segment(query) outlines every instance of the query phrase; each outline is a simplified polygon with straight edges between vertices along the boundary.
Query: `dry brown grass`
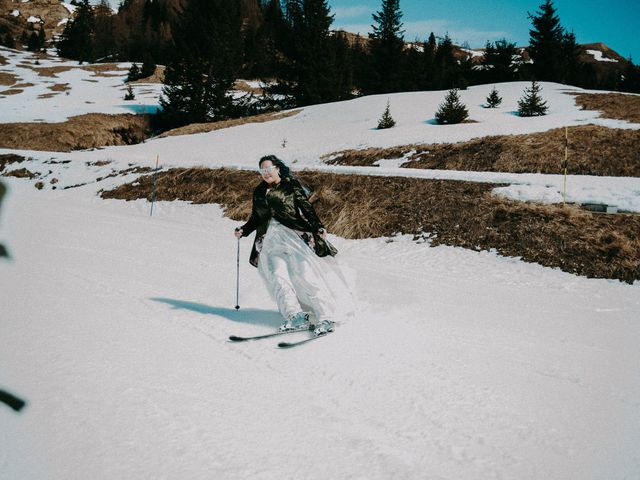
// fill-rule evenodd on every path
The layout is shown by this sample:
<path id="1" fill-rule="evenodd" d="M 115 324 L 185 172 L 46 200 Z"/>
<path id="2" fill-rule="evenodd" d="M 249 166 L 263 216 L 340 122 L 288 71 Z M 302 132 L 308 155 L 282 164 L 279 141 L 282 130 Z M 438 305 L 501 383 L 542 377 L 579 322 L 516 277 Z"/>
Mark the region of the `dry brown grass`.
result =
<path id="1" fill-rule="evenodd" d="M 64 92 L 70 90 L 71 90 L 71 88 L 68 83 L 63 83 L 65 84 L 55 84 L 47 87 L 49 89 L 55 92 Z"/>
<path id="2" fill-rule="evenodd" d="M 14 85 L 13 87 L 16 88 L 25 88 L 34 86 L 34 84 L 32 83 L 28 83 L 29 82 L 25 83 L 19 83 Z"/>
<path id="3" fill-rule="evenodd" d="M 8 63 L 7 58 L 0 54 L 0 66 L 5 65 Z"/>
<path id="4" fill-rule="evenodd" d="M 19 155 L 15 154 L 0 154 L 0 172 L 4 170 L 5 166 L 8 165 L 15 163 L 21 163 L 26 160 L 25 158 Z"/>
<path id="5" fill-rule="evenodd" d="M 10 95 L 14 95 L 22 93 L 23 91 L 22 89 L 18 89 L 12 88 L 14 89 L 3 90 L 5 91 L 0 91 L 0 95 L 4 95 L 6 96 Z"/>
<path id="6" fill-rule="evenodd" d="M 0 85 L 9 86 L 11 86 L 15 84 L 19 81 L 19 77 L 11 73 L 5 72 L 0 72 Z"/>
<path id="7" fill-rule="evenodd" d="M 629 121 L 635 123 L 640 123 L 640 95 L 630 94 L 614 93 L 592 94 L 594 93 L 574 94 L 576 98 L 576 102 L 584 110 L 597 110 L 602 112 L 602 117 Z"/>
<path id="8" fill-rule="evenodd" d="M 49 93 L 46 93 L 38 95 L 37 99 L 46 99 L 51 98 L 60 94 L 57 92 L 53 92 Z"/>
<path id="9" fill-rule="evenodd" d="M 501 255 L 521 257 L 527 261 L 590 277 L 619 279 L 628 282 L 640 279 L 640 215 L 593 215 L 574 206 L 568 207 L 541 205 L 511 201 L 492 195 L 491 191 L 496 185 L 464 182 L 301 172 L 299 178 L 314 189 L 312 200 L 319 214 L 330 231 L 346 238 L 360 238 L 390 236 L 396 233 L 414 234 L 417 240 L 429 232 L 432 245 L 451 245 L 478 250 L 496 249 Z M 260 182 L 255 173 L 228 169 L 176 169 L 158 174 L 156 199 L 169 201 L 178 199 L 198 203 L 219 203 L 228 217 L 240 221 L 246 220 L 250 214 L 252 189 Z M 153 174 L 138 178 L 136 185 L 128 184 L 108 192 L 102 192 L 102 197 L 123 199 L 152 198 Z"/>
<path id="10" fill-rule="evenodd" d="M 158 65 L 154 72 L 151 76 L 139 79 L 128 83 L 137 84 L 160 83 L 164 83 L 164 75 L 166 67 Z"/>
<path id="11" fill-rule="evenodd" d="M 234 89 L 240 91 L 257 94 L 259 95 L 263 94 L 263 89 L 250 86 L 246 81 L 242 80 L 237 80 L 234 85 Z"/>
<path id="12" fill-rule="evenodd" d="M 408 161 L 402 167 L 415 168 L 524 173 L 543 173 L 556 174 L 562 172 L 562 163 L 564 159 L 565 129 L 560 128 L 544 132 L 521 135 L 491 136 L 453 144 L 408 145 L 384 149 L 348 150 L 334 154 L 334 158 L 326 163 L 346 165 L 372 165 L 376 160 L 407 157 Z M 568 172 L 572 174 L 615 176 L 640 176 L 640 130 L 616 129 L 593 125 L 568 127 L 569 143 Z"/>
<path id="13" fill-rule="evenodd" d="M 92 148 L 111 145 L 126 145 L 139 143 L 150 136 L 151 130 L 149 117 L 145 115 L 124 114 L 120 115 L 91 114 L 72 117 L 66 122 L 56 123 L 12 123 L 2 124 L 0 131 L 0 148 L 9 148 L 50 151 L 67 152 L 73 150 Z"/>
<path id="14" fill-rule="evenodd" d="M 21 169 L 12 170 L 12 171 L 4 173 L 1 175 L 8 177 L 24 178 L 31 179 L 37 178 L 41 175 L 40 174 L 36 172 L 37 173 L 32 172 L 25 168 L 21 168 Z"/>
<path id="15" fill-rule="evenodd" d="M 39 76 L 46 77 L 56 78 L 58 73 L 67 72 L 77 67 L 62 66 L 42 67 L 35 67 L 28 65 L 27 67 L 32 69 L 37 72 Z"/>
<path id="16" fill-rule="evenodd" d="M 182 127 L 170 130 L 159 135 L 159 138 L 167 137 L 171 136 L 188 135 L 201 133 L 205 133 L 221 129 L 228 128 L 251 123 L 260 123 L 277 120 L 293 116 L 302 111 L 298 109 L 285 112 L 271 113 L 262 114 L 240 118 L 208 123 L 200 123 L 192 124 Z"/>

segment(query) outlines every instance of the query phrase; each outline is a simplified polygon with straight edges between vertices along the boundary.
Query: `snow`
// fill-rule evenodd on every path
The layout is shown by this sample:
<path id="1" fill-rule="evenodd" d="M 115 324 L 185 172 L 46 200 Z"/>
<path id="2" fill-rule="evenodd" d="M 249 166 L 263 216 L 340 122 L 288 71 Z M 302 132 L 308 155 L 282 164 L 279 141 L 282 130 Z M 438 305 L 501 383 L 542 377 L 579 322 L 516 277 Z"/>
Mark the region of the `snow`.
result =
<path id="1" fill-rule="evenodd" d="M 589 49 L 585 51 L 594 57 L 596 61 L 605 62 L 618 62 L 618 60 L 607 58 L 604 57 L 604 53 L 598 50 L 589 50 Z"/>
<path id="2" fill-rule="evenodd" d="M 27 20 L 28 23 L 43 23 L 43 20 L 39 17 L 34 16 L 30 16 Z"/>
<path id="3" fill-rule="evenodd" d="M 159 201 L 150 218 L 148 201 L 101 200 L 96 193 L 134 179 L 135 175 L 95 180 L 132 165 L 153 167 L 158 154 L 162 168 L 199 166 L 255 169 L 258 157 L 274 152 L 298 170 L 500 183 L 493 193 L 522 200 L 562 202 L 564 176 L 427 170 L 398 168 L 407 158 L 381 160 L 378 167 L 327 166 L 320 157 L 347 148 L 461 141 L 484 135 L 531 133 L 569 125 L 596 124 L 636 130 L 640 125 L 599 118 L 598 113 L 580 110 L 564 91 L 585 91 L 553 83 L 540 84 L 551 107 L 548 116 L 524 120 L 512 114 L 527 83 L 496 84 L 503 99 L 502 109 L 481 108 L 493 85 L 479 86 L 460 92 L 476 123 L 441 127 L 429 122 L 446 92 L 421 92 L 374 96 L 304 108 L 296 115 L 276 121 L 235 127 L 203 134 L 150 140 L 140 145 L 64 153 L 2 149 L 0 153 L 17 153 L 34 159 L 5 167 L 42 172 L 45 189 L 36 191 L 32 181 L 2 177 L 9 190 L 0 215 L 0 239 L 14 259 L 0 261 L 0 339 L 0 386 L 30 402 L 19 416 L 0 404 L 0 478 L 32 480 L 76 478 L 303 479 L 349 478 L 358 479 L 609 479 L 637 478 L 640 473 L 640 376 L 634 366 L 640 364 L 640 284 L 590 279 L 495 254 L 442 246 L 432 248 L 407 236 L 361 240 L 330 237 L 341 253 L 336 258 L 355 275 L 361 314 L 325 338 L 290 351 L 276 350 L 274 340 L 232 345 L 227 336 L 267 333 L 279 325 L 279 313 L 248 260 L 250 240 L 241 240 L 240 311 L 235 310 L 237 223 L 224 217 L 220 206 Z M 29 54 L 3 49 L 8 64 L 0 67 L 33 84 L 21 94 L 0 98 L 0 121 L 61 121 L 80 112 L 125 112 L 123 70 L 101 78 L 60 59 L 41 60 L 41 66 L 73 66 L 49 79 L 22 65 L 34 59 Z M 610 203 L 627 210 L 640 212 L 640 179 L 568 175 L 566 200 Z M 160 86 L 135 84 L 134 110 L 156 107 Z M 397 127 L 380 131 L 374 128 L 389 99 Z M 51 99 L 36 99 L 53 83 L 68 83 L 72 89 Z M 102 167 L 87 162 L 110 161 Z"/>
<path id="4" fill-rule="evenodd" d="M 250 243 L 241 242 L 241 309 L 235 312 L 235 241 L 231 230 L 239 224 L 223 217 L 219 206 L 160 202 L 150 218 L 148 202 L 103 201 L 95 197 L 95 187 L 39 192 L 26 182 L 9 178 L 10 195 L 3 209 L 2 238 L 15 260 L 0 263 L 1 278 L 11 279 L 2 289 L 3 386 L 30 401 L 21 416 L 0 408 L 0 443 L 7 479 L 66 479 L 72 470 L 76 478 L 308 478 L 457 478 L 474 479 L 497 478 L 633 478 L 640 470 L 637 445 L 640 440 L 640 378 L 630 366 L 639 364 L 640 285 L 588 279 L 489 253 L 446 247 L 427 248 L 404 237 L 351 241 L 333 237 L 343 263 L 356 271 L 362 314 L 326 338 L 294 351 L 277 351 L 271 341 L 229 345 L 227 336 L 266 333 L 278 324 L 278 316 L 257 275 L 247 262 Z"/>
<path id="5" fill-rule="evenodd" d="M 482 51 L 478 51 L 465 48 L 460 48 L 460 50 L 467 53 L 472 57 L 482 57 L 484 56 L 484 52 Z"/>
<path id="6" fill-rule="evenodd" d="M 18 10 L 13 10 L 11 14 L 12 16 L 17 17 L 20 15 L 20 11 Z"/>
<path id="7" fill-rule="evenodd" d="M 23 88 L 21 93 L 1 98 L 2 110 L 0 122 L 29 122 L 38 121 L 61 122 L 72 116 L 96 112 L 110 114 L 155 112 L 159 105 L 159 98 L 162 88 L 162 84 L 134 84 L 135 100 L 125 102 L 126 87 L 125 80 L 132 63 L 122 63 L 114 64 L 114 70 L 103 72 L 106 76 L 97 76 L 94 72 L 82 69 L 77 62 L 57 58 L 39 59 L 39 65 L 34 65 L 35 58 L 30 52 L 16 52 L 14 56 L 7 58 L 8 63 L 0 67 L 0 71 L 10 72 L 19 77 L 22 83 L 32 83 L 33 87 Z M 67 67 L 71 70 L 56 73 L 55 77 L 41 76 L 35 68 L 47 67 Z M 41 95 L 53 93 L 48 87 L 56 84 L 68 84 L 70 88 L 69 94 L 61 92 L 49 98 L 37 98 Z"/>
<path id="8" fill-rule="evenodd" d="M 63 7 L 67 9 L 67 10 L 70 14 L 74 14 L 77 7 L 76 6 L 69 3 L 64 3 L 63 1 L 62 5 Z"/>

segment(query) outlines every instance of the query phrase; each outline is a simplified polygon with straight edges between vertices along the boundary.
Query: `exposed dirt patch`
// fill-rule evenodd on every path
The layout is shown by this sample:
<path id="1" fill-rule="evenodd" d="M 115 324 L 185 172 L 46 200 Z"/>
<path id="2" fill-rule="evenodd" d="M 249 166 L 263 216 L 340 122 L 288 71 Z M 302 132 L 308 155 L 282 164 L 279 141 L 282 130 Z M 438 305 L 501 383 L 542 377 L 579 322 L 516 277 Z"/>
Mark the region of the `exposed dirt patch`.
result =
<path id="1" fill-rule="evenodd" d="M 64 92 L 70 90 L 71 90 L 71 88 L 68 83 L 58 83 L 47 87 L 49 89 L 55 92 Z"/>
<path id="2" fill-rule="evenodd" d="M 0 54 L 0 66 L 5 65 L 8 63 L 7 58 Z"/>
<path id="3" fill-rule="evenodd" d="M 372 166 L 377 160 L 406 158 L 407 162 L 401 166 L 408 168 L 415 168 L 522 173 L 539 173 L 558 174 L 563 172 L 565 141 L 565 128 L 560 128 L 544 132 L 520 135 L 491 136 L 453 144 L 408 145 L 384 149 L 348 150 L 332 154 L 327 163 L 331 164 Z M 610 176 L 640 176 L 640 130 L 616 129 L 593 125 L 568 127 L 568 173 Z"/>
<path id="4" fill-rule="evenodd" d="M 32 83 L 19 83 L 12 86 L 15 88 L 25 88 L 34 86 L 34 84 Z"/>
<path id="5" fill-rule="evenodd" d="M 4 170 L 6 165 L 9 165 L 15 163 L 21 163 L 26 160 L 25 158 L 19 155 L 13 154 L 0 154 L 0 172 Z"/>
<path id="6" fill-rule="evenodd" d="M 139 143 L 151 135 L 150 117 L 145 115 L 124 114 L 120 115 L 89 114 L 72 117 L 67 121 L 59 123 L 12 123 L 2 124 L 0 131 L 0 148 L 8 148 L 66 152 L 73 150 L 93 148 L 112 145 L 127 145 Z"/>
<path id="7" fill-rule="evenodd" d="M 62 66 L 40 67 L 31 67 L 30 65 L 27 67 L 31 68 L 38 73 L 39 76 L 46 77 L 56 78 L 58 73 L 69 71 L 77 67 Z"/>
<path id="8" fill-rule="evenodd" d="M 51 98 L 60 94 L 57 92 L 53 92 L 51 93 L 46 93 L 38 95 L 37 99 L 46 99 Z"/>
<path id="9" fill-rule="evenodd" d="M 595 94 L 591 93 L 579 94 L 574 94 L 576 98 L 576 103 L 585 110 L 597 110 L 602 112 L 602 117 L 629 121 L 635 123 L 640 123 L 640 95 L 631 94 L 613 93 Z"/>
<path id="10" fill-rule="evenodd" d="M 311 199 L 329 231 L 346 238 L 360 238 L 390 236 L 396 233 L 414 234 L 416 240 L 428 236 L 422 232 L 429 232 L 432 245 L 454 245 L 476 250 L 496 249 L 501 255 L 522 257 L 524 261 L 532 262 L 589 277 L 618 279 L 629 283 L 640 279 L 640 215 L 593 215 L 574 206 L 567 207 L 540 205 L 511 201 L 490 194 L 495 185 L 464 182 L 302 172 L 298 177 L 315 191 Z M 250 215 L 252 190 L 260 182 L 255 173 L 228 169 L 174 169 L 157 174 L 156 199 L 169 201 L 178 199 L 198 203 L 221 203 L 227 217 L 244 222 Z M 146 175 L 135 182 L 101 194 L 104 198 L 133 199 L 144 198 L 151 199 L 154 175 Z"/>
<path id="11" fill-rule="evenodd" d="M 234 85 L 234 89 L 236 90 L 260 95 L 264 93 L 262 88 L 259 88 L 253 87 L 243 80 L 237 80 Z"/>
<path id="12" fill-rule="evenodd" d="M 0 85 L 7 86 L 11 86 L 17 83 L 20 79 L 15 75 L 11 73 L 5 72 L 0 72 Z"/>
<path id="13" fill-rule="evenodd" d="M 228 128 L 251 123 L 260 123 L 277 120 L 293 116 L 302 111 L 298 109 L 285 112 L 272 113 L 262 114 L 235 119 L 226 120 L 217 122 L 192 124 L 165 132 L 158 136 L 161 138 L 164 137 L 202 133 Z"/>
<path id="14" fill-rule="evenodd" d="M 157 65 L 154 72 L 151 76 L 139 79 L 128 83 L 136 84 L 155 83 L 163 83 L 164 81 L 165 66 Z"/>
<path id="15" fill-rule="evenodd" d="M 21 89 L 7 89 L 9 90 L 0 91 L 0 95 L 6 95 L 6 96 L 10 95 L 14 95 L 22 93 L 24 91 Z"/>
<path id="16" fill-rule="evenodd" d="M 25 178 L 32 179 L 37 178 L 41 175 L 38 173 L 34 173 L 25 168 L 20 168 L 22 169 L 13 170 L 9 172 L 3 173 L 2 174 L 2 175 L 8 177 Z"/>

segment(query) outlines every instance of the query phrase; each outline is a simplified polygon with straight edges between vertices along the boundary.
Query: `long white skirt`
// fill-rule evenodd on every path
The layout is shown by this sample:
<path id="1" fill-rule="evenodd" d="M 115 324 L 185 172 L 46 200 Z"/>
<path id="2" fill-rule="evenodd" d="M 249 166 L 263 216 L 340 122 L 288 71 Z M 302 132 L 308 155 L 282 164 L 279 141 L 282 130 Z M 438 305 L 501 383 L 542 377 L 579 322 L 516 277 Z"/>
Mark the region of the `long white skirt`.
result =
<path id="1" fill-rule="evenodd" d="M 342 322 L 355 315 L 356 305 L 355 295 L 340 266 L 334 257 L 318 257 L 314 252 L 295 231 L 271 219 L 260 249 L 258 264 L 258 270 L 278 308 L 284 318 L 289 318 L 299 312 L 304 311 L 310 313 L 314 316 L 313 322 L 328 320 Z"/>

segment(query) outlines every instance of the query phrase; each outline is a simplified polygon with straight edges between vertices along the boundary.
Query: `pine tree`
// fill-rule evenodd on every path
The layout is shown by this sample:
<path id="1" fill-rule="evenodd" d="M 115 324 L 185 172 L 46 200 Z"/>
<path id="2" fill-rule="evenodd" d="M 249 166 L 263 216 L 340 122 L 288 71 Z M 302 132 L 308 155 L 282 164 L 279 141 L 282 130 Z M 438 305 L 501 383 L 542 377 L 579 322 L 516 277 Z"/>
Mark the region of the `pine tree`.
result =
<path id="1" fill-rule="evenodd" d="M 565 30 L 561 25 L 554 6 L 552 0 L 545 0 L 545 3 L 539 7 L 540 11 L 535 15 L 528 15 L 532 22 L 533 27 L 530 31 L 530 38 L 529 53 L 533 63 L 532 68 L 534 76 L 537 80 L 552 81 L 561 81 L 563 65 L 562 64 L 562 52 Z"/>
<path id="2" fill-rule="evenodd" d="M 8 32 L 5 37 L 4 42 L 4 46 L 5 46 L 12 49 L 15 48 L 15 40 L 13 36 L 12 36 L 10 32 Z"/>
<path id="3" fill-rule="evenodd" d="M 125 102 L 126 101 L 130 101 L 135 99 L 135 95 L 130 84 L 127 87 L 127 91 L 124 97 Z"/>
<path id="4" fill-rule="evenodd" d="M 444 38 L 439 42 L 435 57 L 434 78 L 434 87 L 437 89 L 449 89 L 457 87 L 458 65 L 453 53 L 453 44 L 447 33 Z"/>
<path id="5" fill-rule="evenodd" d="M 539 85 L 536 81 L 532 81 L 531 87 L 526 89 L 522 97 L 518 102 L 518 112 L 519 116 L 524 117 L 541 116 L 545 115 L 548 109 L 546 105 L 546 101 L 543 101 L 539 93 L 541 89 Z"/>
<path id="6" fill-rule="evenodd" d="M 140 70 L 136 63 L 134 62 L 128 71 L 128 73 L 126 81 L 128 82 L 135 81 L 141 78 L 140 74 Z"/>
<path id="7" fill-rule="evenodd" d="M 162 107 L 161 120 L 165 127 L 174 127 L 196 122 L 208 122 L 227 118 L 234 114 L 234 102 L 229 92 L 235 82 L 241 59 L 241 17 L 238 2 L 228 2 L 224 0 L 191 0 L 184 11 L 183 19 L 176 34 L 176 45 L 175 60 L 167 65 L 164 81 L 163 96 L 160 101 Z"/>
<path id="8" fill-rule="evenodd" d="M 435 115 L 436 121 L 440 124 L 455 124 L 463 122 L 464 120 L 468 118 L 468 112 L 465 105 L 461 103 L 457 89 L 450 89 L 443 103 L 439 107 Z"/>
<path id="9" fill-rule="evenodd" d="M 143 56 L 143 62 L 142 66 L 140 70 L 140 78 L 146 78 L 152 76 L 155 72 L 157 66 L 151 55 L 145 54 Z"/>
<path id="10" fill-rule="evenodd" d="M 29 37 L 27 45 L 27 49 L 30 51 L 35 52 L 40 50 L 40 44 L 39 40 L 38 35 L 34 30 Z"/>
<path id="11" fill-rule="evenodd" d="M 620 90 L 625 92 L 636 93 L 640 93 L 640 67 L 633 64 L 632 58 L 628 58 L 628 63 L 624 69 L 622 73 L 622 78 L 620 84 Z"/>
<path id="12" fill-rule="evenodd" d="M 373 73 L 372 86 L 368 93 L 384 93 L 398 91 L 402 88 L 404 61 L 404 42 L 401 18 L 402 14 L 400 10 L 399 0 L 382 0 L 381 10 L 373 14 L 373 19 L 375 23 L 372 27 L 373 31 L 369 36 L 371 40 L 370 47 Z"/>
<path id="13" fill-rule="evenodd" d="M 434 88 L 435 66 L 435 56 L 437 49 L 437 42 L 434 33 L 431 32 L 427 41 L 424 45 L 423 57 L 422 61 L 423 65 L 422 71 L 423 75 L 419 83 L 419 88 L 423 90 L 430 90 Z"/>
<path id="14" fill-rule="evenodd" d="M 88 0 L 82 0 L 77 7 L 73 19 L 68 21 L 63 31 L 57 44 L 57 49 L 60 56 L 77 60 L 81 62 L 94 60 L 94 53 L 93 32 L 95 27 L 93 10 Z"/>
<path id="15" fill-rule="evenodd" d="M 502 98 L 500 97 L 498 92 L 494 86 L 493 88 L 489 95 L 486 99 L 487 103 L 487 108 L 495 108 L 499 106 L 502 102 Z"/>
<path id="16" fill-rule="evenodd" d="M 515 43 L 508 42 L 504 38 L 493 43 L 488 41 L 485 48 L 485 53 L 481 62 L 483 68 L 481 77 L 484 83 L 501 82 L 506 82 L 515 80 L 517 76 L 517 66 L 514 62 L 513 58 L 517 52 Z"/>
<path id="17" fill-rule="evenodd" d="M 387 102 L 386 108 L 383 114 L 378 123 L 377 129 L 385 129 L 392 128 L 396 123 L 391 115 L 390 110 L 390 104 L 388 100 Z"/>

